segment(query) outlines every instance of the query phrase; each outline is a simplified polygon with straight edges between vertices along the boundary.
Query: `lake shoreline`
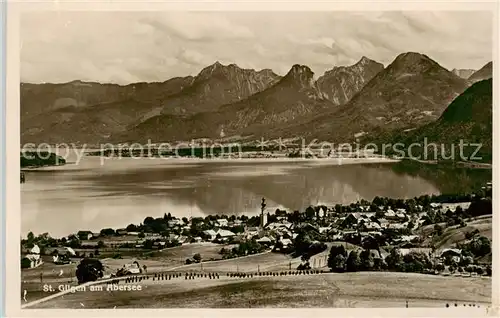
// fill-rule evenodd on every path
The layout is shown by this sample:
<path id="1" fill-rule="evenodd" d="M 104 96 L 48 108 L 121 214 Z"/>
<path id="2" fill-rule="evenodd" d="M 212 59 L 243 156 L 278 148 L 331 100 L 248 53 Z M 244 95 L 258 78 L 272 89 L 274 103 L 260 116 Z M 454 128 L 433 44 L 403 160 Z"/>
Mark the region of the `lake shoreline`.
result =
<path id="1" fill-rule="evenodd" d="M 395 163 L 402 160 L 382 157 L 364 158 L 278 158 L 216 158 L 210 159 L 181 157 L 179 158 L 142 157 L 112 157 L 110 158 L 99 159 L 103 162 L 102 166 L 118 161 L 128 161 L 149 159 L 152 161 L 162 161 L 169 164 L 202 163 L 289 163 L 317 163 L 314 165 L 337 165 L 358 164 L 381 163 Z M 42 166 L 36 167 L 22 168 L 21 171 L 37 171 L 50 170 L 54 168 L 66 167 L 79 164 L 76 162 L 67 162 L 66 164 Z M 64 169 L 55 169 L 58 170 L 66 170 Z M 94 156 L 88 156 L 95 158 Z"/>

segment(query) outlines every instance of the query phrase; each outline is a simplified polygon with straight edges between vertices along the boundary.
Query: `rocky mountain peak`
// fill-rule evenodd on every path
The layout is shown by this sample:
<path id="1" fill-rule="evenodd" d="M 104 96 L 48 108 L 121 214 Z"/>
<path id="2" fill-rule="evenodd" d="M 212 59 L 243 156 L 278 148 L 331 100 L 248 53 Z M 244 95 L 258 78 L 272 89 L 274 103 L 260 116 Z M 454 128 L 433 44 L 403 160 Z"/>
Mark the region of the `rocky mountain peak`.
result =
<path id="1" fill-rule="evenodd" d="M 313 85 L 313 81 L 314 73 L 308 66 L 296 64 L 294 65 L 293 65 L 289 72 L 285 75 L 284 80 L 291 81 L 304 87 L 309 87 Z"/>
<path id="2" fill-rule="evenodd" d="M 365 56 L 361 56 L 363 57 L 354 65 L 367 65 L 373 63 L 379 63 L 375 61 L 370 59 Z"/>
<path id="3" fill-rule="evenodd" d="M 317 83 L 320 90 L 327 99 L 337 105 L 341 105 L 347 102 L 357 93 L 377 74 L 385 68 L 382 64 L 363 56 L 359 61 L 352 65 L 348 66 L 337 66 L 325 72 L 325 74 L 318 79 Z"/>

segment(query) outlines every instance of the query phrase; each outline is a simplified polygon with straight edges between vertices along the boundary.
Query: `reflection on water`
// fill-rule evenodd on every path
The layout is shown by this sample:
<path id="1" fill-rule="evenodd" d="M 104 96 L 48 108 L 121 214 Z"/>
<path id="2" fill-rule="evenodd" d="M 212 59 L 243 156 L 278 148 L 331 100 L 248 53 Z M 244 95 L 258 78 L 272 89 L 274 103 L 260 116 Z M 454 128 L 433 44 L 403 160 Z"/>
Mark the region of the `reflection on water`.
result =
<path id="1" fill-rule="evenodd" d="M 88 159 L 77 166 L 58 167 L 47 171 L 27 172 L 27 182 L 21 186 L 22 216 L 22 234 L 32 231 L 38 233 L 47 232 L 55 236 L 65 235 L 78 230 L 99 230 L 106 227 L 123 227 L 131 223 L 140 223 L 147 216 L 159 216 L 169 212 L 177 216 L 204 216 L 210 214 L 255 214 L 259 212 L 261 197 L 267 198 L 269 208 L 283 207 L 291 210 L 302 209 L 312 204 L 349 203 L 363 198 L 369 200 L 376 196 L 385 196 L 397 198 L 407 198 L 425 194 L 441 193 L 438 183 L 413 173 L 405 173 L 397 169 L 398 164 L 373 164 L 329 165 L 314 166 L 305 162 L 256 162 L 248 163 L 208 162 L 179 164 L 162 161 L 123 159 L 116 163 L 99 166 L 98 158 Z"/>

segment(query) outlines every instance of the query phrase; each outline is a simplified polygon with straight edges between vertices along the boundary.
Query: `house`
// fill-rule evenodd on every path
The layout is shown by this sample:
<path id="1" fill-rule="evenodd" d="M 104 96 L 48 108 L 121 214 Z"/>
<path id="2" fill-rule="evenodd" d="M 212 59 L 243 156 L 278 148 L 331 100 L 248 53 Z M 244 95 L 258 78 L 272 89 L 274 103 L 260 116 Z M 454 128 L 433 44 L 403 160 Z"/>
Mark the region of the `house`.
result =
<path id="1" fill-rule="evenodd" d="M 248 227 L 245 232 L 248 234 L 253 236 L 258 235 L 259 231 L 260 231 L 258 227 Z"/>
<path id="2" fill-rule="evenodd" d="M 78 231 L 77 236 L 79 239 L 80 240 L 89 240 L 91 239 L 93 235 L 91 231 Z"/>
<path id="3" fill-rule="evenodd" d="M 70 247 L 56 247 L 49 253 L 52 255 L 69 256 L 67 257 L 76 256 L 76 252 Z"/>
<path id="4" fill-rule="evenodd" d="M 128 235 L 135 236 L 137 236 L 141 233 L 137 232 L 128 232 Z"/>
<path id="5" fill-rule="evenodd" d="M 207 230 L 203 231 L 203 237 L 207 240 L 212 241 L 216 239 L 217 234 L 218 233 L 213 230 Z"/>
<path id="6" fill-rule="evenodd" d="M 358 218 L 359 216 L 353 213 L 350 213 L 341 221 L 340 226 L 344 228 L 351 228 L 358 224 Z"/>
<path id="7" fill-rule="evenodd" d="M 430 248 L 401 248 L 397 250 L 399 251 L 399 253 L 404 256 L 410 253 L 415 253 L 424 254 L 428 255 L 432 253 L 432 249 Z"/>
<path id="8" fill-rule="evenodd" d="M 161 249 L 165 247 L 166 246 L 166 242 L 162 241 L 156 241 L 158 242 L 154 242 L 153 245 L 154 248 Z"/>
<path id="9" fill-rule="evenodd" d="M 437 208 L 441 207 L 441 204 L 437 203 L 433 203 L 435 202 L 431 203 L 430 202 L 430 206 L 433 208 Z"/>
<path id="10" fill-rule="evenodd" d="M 200 237 L 195 237 L 194 239 L 193 237 L 193 242 L 196 243 L 201 243 L 202 242 L 202 238 Z"/>
<path id="11" fill-rule="evenodd" d="M 457 208 L 458 207 L 459 207 L 463 210 L 467 210 L 469 207 L 471 203 L 472 202 L 463 202 L 461 203 L 446 203 L 442 204 L 440 211 L 444 213 L 448 211 L 449 210 L 453 212 L 455 212 Z"/>
<path id="12" fill-rule="evenodd" d="M 290 231 L 286 229 L 282 229 L 280 232 L 281 236 L 286 239 L 287 238 L 291 238 L 293 237 L 293 233 Z"/>
<path id="13" fill-rule="evenodd" d="M 217 223 L 219 227 L 227 227 L 228 225 L 228 220 L 226 219 L 217 219 Z"/>
<path id="14" fill-rule="evenodd" d="M 92 234 L 92 239 L 95 239 L 100 237 L 100 233 L 98 232 L 94 232 L 90 234 Z"/>
<path id="15" fill-rule="evenodd" d="M 261 238 L 256 241 L 257 243 L 268 246 L 272 244 L 272 240 L 269 237 L 265 236 Z"/>
<path id="16" fill-rule="evenodd" d="M 399 218 L 396 213 L 392 209 L 388 209 L 387 212 L 384 213 L 384 218 L 388 220 L 398 220 Z"/>
<path id="17" fill-rule="evenodd" d="M 43 264 L 43 260 L 40 258 L 39 257 L 37 258 L 33 255 L 27 255 L 21 259 L 21 268 L 35 268 Z"/>
<path id="18" fill-rule="evenodd" d="M 405 213 L 397 212 L 396 215 L 397 219 L 400 220 L 404 220 L 406 217 L 407 219 L 407 217 Z"/>
<path id="19" fill-rule="evenodd" d="M 219 229 L 216 235 L 216 236 L 220 236 L 223 239 L 227 239 L 231 237 L 234 237 L 235 235 L 234 233 L 228 230 L 220 229 Z"/>
<path id="20" fill-rule="evenodd" d="M 406 227 L 405 225 L 398 223 L 392 223 L 388 225 L 387 228 L 388 229 L 398 230 L 405 229 Z"/>
<path id="21" fill-rule="evenodd" d="M 362 227 L 365 231 L 376 231 L 381 229 L 381 227 L 378 223 L 370 221 L 363 224 Z"/>
<path id="22" fill-rule="evenodd" d="M 293 245 L 292 241 L 289 239 L 281 239 L 280 241 L 283 246 L 283 248 L 287 248 Z"/>
<path id="23" fill-rule="evenodd" d="M 39 266 L 44 263 L 40 256 L 40 248 L 36 244 L 30 249 L 29 254 L 25 255 L 21 260 L 21 267 L 24 268 L 34 268 Z"/>
<path id="24" fill-rule="evenodd" d="M 379 225 L 380 223 L 381 228 L 387 228 L 389 226 L 389 222 L 388 220 L 384 218 L 380 218 L 379 220 L 378 218 Z"/>

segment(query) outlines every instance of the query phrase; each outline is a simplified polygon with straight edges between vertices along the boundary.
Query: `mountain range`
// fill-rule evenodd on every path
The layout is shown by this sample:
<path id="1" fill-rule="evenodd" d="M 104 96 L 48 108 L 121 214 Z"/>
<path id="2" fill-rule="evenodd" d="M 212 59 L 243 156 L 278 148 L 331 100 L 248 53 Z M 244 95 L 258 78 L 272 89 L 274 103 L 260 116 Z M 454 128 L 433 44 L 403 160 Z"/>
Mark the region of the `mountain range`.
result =
<path id="1" fill-rule="evenodd" d="M 397 142 L 401 143 L 407 146 L 416 143 L 423 145 L 425 139 L 428 144 L 434 143 L 438 145 L 438 152 L 442 153 L 444 151 L 447 156 L 452 155 L 451 145 L 455 145 L 454 155 L 460 159 L 459 146 L 460 142 L 466 145 L 477 144 L 481 144 L 481 147 L 475 155 L 477 146 L 465 146 L 463 153 L 467 158 L 473 155 L 476 157 L 482 157 L 482 161 L 492 162 L 492 141 L 493 117 L 492 113 L 493 107 L 492 99 L 493 93 L 492 78 L 475 83 L 459 96 L 448 106 L 437 120 L 414 130 L 397 132 L 382 142 L 393 144 Z M 424 155 L 424 150 L 419 147 L 415 147 L 413 151 L 413 155 Z M 441 149 L 441 145 L 447 145 L 444 149 Z M 433 150 L 429 148 L 428 153 Z M 426 158 L 430 160 L 435 158 Z"/>
<path id="2" fill-rule="evenodd" d="M 21 143 L 55 143 L 68 142 L 97 144 L 108 142 L 156 142 L 186 140 L 194 138 L 219 138 L 223 134 L 234 138 L 289 137 L 319 138 L 323 140 L 349 142 L 361 136 L 379 136 L 388 132 L 414 129 L 438 120 L 447 106 L 473 83 L 492 75 L 491 62 L 465 79 L 465 72 L 448 71 L 426 55 L 409 52 L 398 55 L 387 67 L 366 57 L 349 66 L 336 66 L 326 72 L 316 80 L 313 71 L 306 65 L 294 65 L 285 76 L 280 76 L 268 69 L 258 71 L 241 68 L 234 64 L 224 65 L 218 62 L 203 69 L 195 76 L 178 77 L 159 83 L 136 83 L 127 85 L 103 84 L 77 81 L 61 84 L 35 84 L 21 83 Z"/>

